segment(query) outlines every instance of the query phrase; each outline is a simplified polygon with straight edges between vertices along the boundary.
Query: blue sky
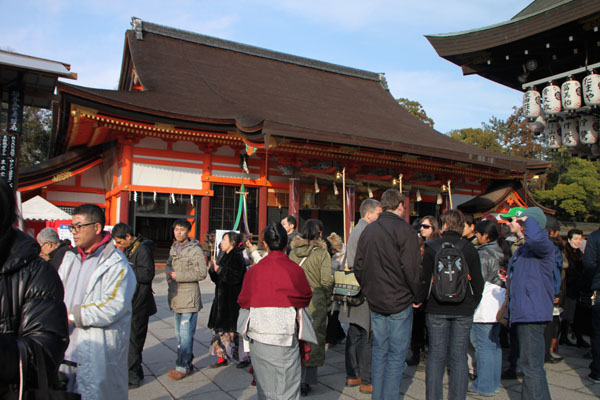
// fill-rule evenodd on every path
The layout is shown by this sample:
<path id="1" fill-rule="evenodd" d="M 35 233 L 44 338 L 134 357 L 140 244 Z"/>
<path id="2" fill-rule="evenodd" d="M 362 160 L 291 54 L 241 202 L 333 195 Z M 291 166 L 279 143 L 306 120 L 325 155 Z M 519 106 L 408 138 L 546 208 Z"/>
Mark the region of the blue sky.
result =
<path id="1" fill-rule="evenodd" d="M 0 26 L 0 48 L 21 53 L 68 63 L 79 76 L 76 84 L 93 87 L 115 89 L 118 82 L 122 57 L 125 31 L 129 28 L 132 15 L 151 22 L 296 55 L 386 74 L 388 84 L 393 95 L 419 101 L 435 123 L 435 128 L 441 132 L 462 128 L 478 127 L 492 116 L 506 118 L 512 113 L 512 107 L 521 103 L 521 93 L 475 76 L 463 76 L 459 67 L 438 56 L 423 35 L 467 30 L 508 20 L 529 4 L 531 0 L 368 0 L 221 0 L 217 1 L 191 0 L 129 0 L 125 1 L 99 0 L 0 0 L 2 19 Z"/>

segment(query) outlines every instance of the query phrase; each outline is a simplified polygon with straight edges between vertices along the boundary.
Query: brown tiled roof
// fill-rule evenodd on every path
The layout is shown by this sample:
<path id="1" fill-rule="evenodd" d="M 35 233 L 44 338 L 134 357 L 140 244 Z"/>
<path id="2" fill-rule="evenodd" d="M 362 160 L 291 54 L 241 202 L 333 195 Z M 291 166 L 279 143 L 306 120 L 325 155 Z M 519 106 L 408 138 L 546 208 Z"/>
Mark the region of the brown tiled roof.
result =
<path id="1" fill-rule="evenodd" d="M 143 40 L 137 39 L 135 30 L 127 31 L 125 53 L 120 88 L 125 89 L 128 71 L 126 65 L 133 65 L 145 91 L 139 92 L 101 90 L 61 84 L 59 91 L 142 113 L 177 119 L 183 125 L 185 121 L 235 126 L 241 133 L 279 136 L 398 151 L 523 172 L 527 165 L 537 165 L 537 161 L 490 152 L 456 141 L 424 124 L 398 104 L 387 89 L 385 79 L 379 74 L 316 61 L 143 22 L 142 29 Z"/>

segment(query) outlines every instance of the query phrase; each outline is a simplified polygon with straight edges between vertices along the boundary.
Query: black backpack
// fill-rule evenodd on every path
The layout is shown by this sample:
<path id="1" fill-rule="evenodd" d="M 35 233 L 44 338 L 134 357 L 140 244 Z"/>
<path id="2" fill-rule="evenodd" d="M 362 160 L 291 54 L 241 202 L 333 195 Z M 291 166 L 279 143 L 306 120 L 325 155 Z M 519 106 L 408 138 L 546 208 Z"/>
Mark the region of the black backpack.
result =
<path id="1" fill-rule="evenodd" d="M 472 295 L 473 292 L 470 281 L 471 279 L 468 266 L 462 250 L 467 241 L 461 238 L 455 245 L 449 242 L 442 242 L 439 240 L 428 241 L 424 244 L 430 247 L 435 251 L 434 265 L 428 297 L 433 294 L 436 300 L 441 303 L 459 303 L 463 301 L 469 289 Z"/>

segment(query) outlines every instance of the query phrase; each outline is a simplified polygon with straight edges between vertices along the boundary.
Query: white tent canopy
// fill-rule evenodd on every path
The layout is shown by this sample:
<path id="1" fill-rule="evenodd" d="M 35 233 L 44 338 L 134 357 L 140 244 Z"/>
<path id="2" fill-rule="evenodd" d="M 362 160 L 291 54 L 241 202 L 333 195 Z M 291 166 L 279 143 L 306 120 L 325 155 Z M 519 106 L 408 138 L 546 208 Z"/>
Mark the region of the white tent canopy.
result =
<path id="1" fill-rule="evenodd" d="M 39 196 L 35 196 L 22 204 L 23 218 L 27 220 L 45 220 L 49 221 L 60 220 L 71 220 L 72 216 L 52 204 L 46 200 Z"/>

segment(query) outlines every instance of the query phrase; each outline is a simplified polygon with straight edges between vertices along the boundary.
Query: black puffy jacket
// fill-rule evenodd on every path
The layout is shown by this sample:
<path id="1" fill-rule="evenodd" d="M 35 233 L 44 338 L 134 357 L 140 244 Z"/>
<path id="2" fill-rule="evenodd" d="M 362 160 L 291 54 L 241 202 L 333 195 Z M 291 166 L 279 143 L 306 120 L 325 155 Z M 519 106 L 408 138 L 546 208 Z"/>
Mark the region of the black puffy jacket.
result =
<path id="1" fill-rule="evenodd" d="M 35 359 L 35 346 L 39 346 L 45 359 L 49 382 L 55 382 L 57 370 L 69 342 L 69 337 L 66 308 L 63 301 L 64 289 L 56 270 L 48 263 L 39 257 L 40 247 L 33 238 L 12 227 L 9 232 L 0 236 L 0 352 L 1 356 L 0 369 L 0 399 L 8 389 L 8 384 L 19 382 L 19 358 L 17 341 L 24 343 L 28 354 L 28 363 L 27 386 L 35 388 L 37 379 L 36 368 L 40 360 Z"/>

